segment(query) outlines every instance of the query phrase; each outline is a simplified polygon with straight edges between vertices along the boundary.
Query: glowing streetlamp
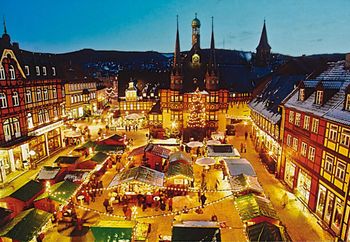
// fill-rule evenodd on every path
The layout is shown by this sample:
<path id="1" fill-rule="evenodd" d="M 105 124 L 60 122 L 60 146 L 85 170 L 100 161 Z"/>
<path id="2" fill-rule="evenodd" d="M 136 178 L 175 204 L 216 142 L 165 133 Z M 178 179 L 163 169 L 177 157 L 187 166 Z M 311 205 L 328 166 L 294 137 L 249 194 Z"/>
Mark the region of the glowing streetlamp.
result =
<path id="1" fill-rule="evenodd" d="M 35 169 L 36 165 L 33 159 L 33 158 L 36 154 L 37 153 L 33 150 L 30 150 L 28 154 L 29 154 L 29 164 L 30 168 Z"/>

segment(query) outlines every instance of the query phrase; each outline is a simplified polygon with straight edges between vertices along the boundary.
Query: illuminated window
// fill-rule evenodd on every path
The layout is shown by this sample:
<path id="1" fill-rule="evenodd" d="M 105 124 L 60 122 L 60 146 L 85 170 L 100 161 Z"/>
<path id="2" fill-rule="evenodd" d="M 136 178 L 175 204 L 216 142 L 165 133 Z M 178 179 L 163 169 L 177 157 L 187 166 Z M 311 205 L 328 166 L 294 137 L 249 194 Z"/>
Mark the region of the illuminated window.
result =
<path id="1" fill-rule="evenodd" d="M 337 141 L 337 133 L 338 127 L 336 125 L 332 125 L 331 123 L 329 131 L 328 138 L 333 141 Z"/>
<path id="2" fill-rule="evenodd" d="M 7 99 L 5 94 L 4 93 L 0 93 L 0 108 L 6 108 L 7 106 Z"/>
<path id="3" fill-rule="evenodd" d="M 300 113 L 296 113 L 295 116 L 295 124 L 296 126 L 300 126 L 301 114 Z"/>
<path id="4" fill-rule="evenodd" d="M 43 91 L 44 100 L 48 100 L 48 90 L 45 88 Z"/>
<path id="5" fill-rule="evenodd" d="M 345 106 L 345 110 L 350 111 L 350 94 L 346 94 Z"/>
<path id="6" fill-rule="evenodd" d="M 311 131 L 314 133 L 318 133 L 319 121 L 318 119 L 313 118 L 312 122 L 312 126 Z"/>
<path id="7" fill-rule="evenodd" d="M 4 80 L 5 78 L 5 71 L 3 67 L 4 66 L 0 66 L 0 80 Z"/>
<path id="8" fill-rule="evenodd" d="M 309 130 L 310 122 L 310 117 L 305 115 L 304 117 L 304 121 L 303 128 L 307 130 Z"/>
<path id="9" fill-rule="evenodd" d="M 36 68 L 36 75 L 39 76 L 40 74 L 40 67 L 38 66 L 34 67 Z"/>
<path id="10" fill-rule="evenodd" d="M 323 101 L 323 91 L 321 90 L 317 90 L 316 92 L 315 103 L 321 105 Z"/>
<path id="11" fill-rule="evenodd" d="M 40 88 L 38 88 L 37 91 L 37 101 L 42 101 L 42 93 Z"/>
<path id="12" fill-rule="evenodd" d="M 29 114 L 28 112 L 27 117 L 28 128 L 31 129 L 34 127 L 32 114 L 30 112 Z"/>
<path id="13" fill-rule="evenodd" d="M 46 67 L 44 66 L 42 67 L 43 71 L 43 75 L 46 76 L 47 74 Z"/>
<path id="14" fill-rule="evenodd" d="M 297 138 L 293 138 L 293 150 L 297 151 L 298 149 L 298 139 Z"/>
<path id="15" fill-rule="evenodd" d="M 332 173 L 333 170 L 334 158 L 328 155 L 326 155 L 324 168 L 328 173 Z"/>
<path id="16" fill-rule="evenodd" d="M 315 157 L 315 148 L 310 146 L 309 148 L 308 159 L 312 161 L 314 161 Z"/>
<path id="17" fill-rule="evenodd" d="M 347 147 L 349 147 L 350 141 L 350 130 L 347 129 L 343 129 L 342 133 L 341 134 L 341 138 L 340 143 L 343 145 Z"/>
<path id="18" fill-rule="evenodd" d="M 305 157 L 306 157 L 307 151 L 307 144 L 304 142 L 302 142 L 301 147 L 301 155 Z"/>
<path id="19" fill-rule="evenodd" d="M 49 117 L 49 113 L 47 109 L 46 110 L 45 108 L 44 113 L 45 122 L 49 122 L 50 121 Z"/>
<path id="20" fill-rule="evenodd" d="M 32 95 L 31 90 L 26 90 L 25 97 L 25 102 L 28 103 L 32 103 Z"/>
<path id="21" fill-rule="evenodd" d="M 15 74 L 15 70 L 13 66 L 11 64 L 9 68 L 10 75 L 10 79 L 13 80 L 16 78 Z"/>
<path id="22" fill-rule="evenodd" d="M 293 124 L 294 122 L 294 111 L 290 111 L 289 114 L 289 123 Z"/>
<path id="23" fill-rule="evenodd" d="M 13 92 L 12 98 L 13 100 L 13 105 L 15 106 L 19 106 L 19 97 L 18 92 Z"/>
<path id="24" fill-rule="evenodd" d="M 335 176 L 339 179 L 343 181 L 345 178 L 346 165 L 344 163 L 338 162 L 337 164 Z"/>
<path id="25" fill-rule="evenodd" d="M 305 89 L 301 88 L 299 91 L 299 99 L 300 101 L 304 101 L 305 97 Z"/>
<path id="26" fill-rule="evenodd" d="M 56 88 L 53 88 L 52 91 L 53 98 L 56 99 L 57 97 L 57 92 Z"/>
<path id="27" fill-rule="evenodd" d="M 44 122 L 44 114 L 43 110 L 39 110 L 38 115 L 38 123 L 41 124 Z"/>
<path id="28" fill-rule="evenodd" d="M 287 146 L 291 146 L 291 139 L 292 139 L 291 135 L 288 134 L 287 137 Z"/>
<path id="29" fill-rule="evenodd" d="M 8 118 L 10 119 L 6 119 L 3 124 L 3 128 L 5 139 L 5 141 L 9 141 L 14 137 L 18 138 L 21 136 L 20 125 L 19 120 L 16 118 Z"/>
<path id="30" fill-rule="evenodd" d="M 29 76 L 30 74 L 29 66 L 26 65 L 25 68 L 25 72 L 26 76 Z"/>
<path id="31" fill-rule="evenodd" d="M 56 71 L 55 67 L 52 67 L 52 75 L 55 76 L 56 76 Z"/>

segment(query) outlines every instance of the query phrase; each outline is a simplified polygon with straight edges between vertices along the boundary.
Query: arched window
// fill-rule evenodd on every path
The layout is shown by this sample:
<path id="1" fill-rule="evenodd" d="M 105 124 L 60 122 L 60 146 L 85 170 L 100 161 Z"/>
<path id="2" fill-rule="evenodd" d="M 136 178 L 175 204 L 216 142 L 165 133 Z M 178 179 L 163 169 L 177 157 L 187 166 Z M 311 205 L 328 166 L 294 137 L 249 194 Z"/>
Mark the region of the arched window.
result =
<path id="1" fill-rule="evenodd" d="M 58 118 L 58 110 L 56 106 L 54 106 L 53 111 L 55 120 L 56 119 Z"/>
<path id="2" fill-rule="evenodd" d="M 74 96 L 71 96 L 71 103 L 74 103 Z"/>
<path id="3" fill-rule="evenodd" d="M 0 80 L 4 80 L 5 78 L 5 71 L 3 67 L 4 66 L 0 66 Z"/>
<path id="4" fill-rule="evenodd" d="M 0 108 L 6 108 L 7 106 L 7 99 L 5 93 L 0 93 Z"/>
<path id="5" fill-rule="evenodd" d="M 31 90 L 27 89 L 29 90 L 26 90 L 25 99 L 26 103 L 32 103 L 32 95 Z"/>
<path id="6" fill-rule="evenodd" d="M 43 71 L 43 75 L 46 76 L 47 74 L 46 67 L 44 66 L 42 67 Z"/>
<path id="7" fill-rule="evenodd" d="M 41 124 L 45 121 L 43 121 L 44 119 L 44 115 L 43 110 L 39 110 L 38 115 L 38 123 Z"/>
<path id="8" fill-rule="evenodd" d="M 52 90 L 53 98 L 56 99 L 57 97 L 57 92 L 56 88 L 53 88 Z"/>
<path id="9" fill-rule="evenodd" d="M 16 118 L 8 118 L 10 119 L 6 119 L 3 124 L 3 129 L 5 137 L 5 141 L 9 141 L 12 140 L 13 137 L 18 138 L 21 136 L 20 128 L 20 124 L 18 119 Z"/>
<path id="10" fill-rule="evenodd" d="M 43 91 L 44 100 L 48 100 L 48 90 L 45 88 Z"/>
<path id="11" fill-rule="evenodd" d="M 34 127 L 33 118 L 31 113 L 29 113 L 28 112 L 27 117 L 28 128 L 31 129 Z"/>
<path id="12" fill-rule="evenodd" d="M 38 88 L 37 91 L 37 101 L 42 101 L 42 93 L 40 88 Z"/>
<path id="13" fill-rule="evenodd" d="M 19 106 L 19 97 L 18 92 L 13 92 L 12 98 L 13 100 L 13 105 L 15 106 Z"/>
<path id="14" fill-rule="evenodd" d="M 15 70 L 13 66 L 11 64 L 9 68 L 10 75 L 10 79 L 13 80 L 16 78 L 15 74 Z"/>
<path id="15" fill-rule="evenodd" d="M 45 122 L 49 122 L 50 121 L 49 114 L 48 110 L 46 109 L 44 110 Z"/>

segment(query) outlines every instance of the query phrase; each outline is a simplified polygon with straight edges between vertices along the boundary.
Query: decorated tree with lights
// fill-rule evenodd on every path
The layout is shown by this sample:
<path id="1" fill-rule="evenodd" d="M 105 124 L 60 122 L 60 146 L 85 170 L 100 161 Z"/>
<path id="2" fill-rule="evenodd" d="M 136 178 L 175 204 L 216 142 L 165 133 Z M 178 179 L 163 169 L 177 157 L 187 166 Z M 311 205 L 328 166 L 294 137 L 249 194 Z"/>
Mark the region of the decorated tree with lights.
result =
<path id="1" fill-rule="evenodd" d="M 202 101 L 202 95 L 198 88 L 194 94 L 192 98 L 192 102 L 190 106 L 189 105 L 189 109 L 190 115 L 189 113 L 188 127 L 191 128 L 205 128 L 206 123 L 205 122 L 205 116 L 206 112 L 205 109 L 205 105 Z"/>

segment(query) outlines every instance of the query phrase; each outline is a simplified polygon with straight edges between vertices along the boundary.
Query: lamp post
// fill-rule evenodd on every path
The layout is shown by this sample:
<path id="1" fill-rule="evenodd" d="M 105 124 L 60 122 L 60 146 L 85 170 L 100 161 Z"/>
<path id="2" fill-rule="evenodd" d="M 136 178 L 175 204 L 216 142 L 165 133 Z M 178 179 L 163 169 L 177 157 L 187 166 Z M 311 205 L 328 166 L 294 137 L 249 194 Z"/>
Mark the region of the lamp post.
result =
<path id="1" fill-rule="evenodd" d="M 37 153 L 33 150 L 30 150 L 29 153 L 29 168 L 31 169 L 35 169 L 36 167 L 36 165 L 33 159 L 33 158 L 36 154 Z"/>

